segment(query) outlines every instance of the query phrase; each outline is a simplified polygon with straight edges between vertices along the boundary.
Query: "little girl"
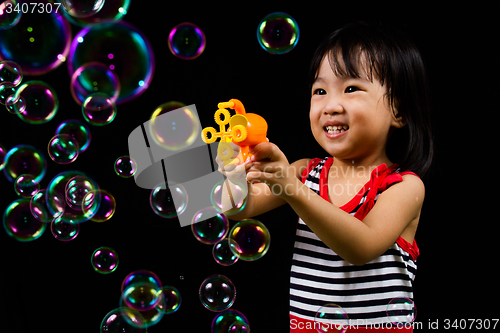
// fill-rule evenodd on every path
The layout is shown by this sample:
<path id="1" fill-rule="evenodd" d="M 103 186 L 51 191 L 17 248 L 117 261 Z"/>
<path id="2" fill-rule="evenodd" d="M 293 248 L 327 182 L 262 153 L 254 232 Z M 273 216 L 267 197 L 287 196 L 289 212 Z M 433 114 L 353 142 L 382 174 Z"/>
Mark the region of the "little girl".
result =
<path id="1" fill-rule="evenodd" d="M 419 250 L 414 239 L 426 190 L 421 179 L 429 170 L 433 154 L 425 70 L 419 51 L 402 34 L 361 23 L 353 23 L 335 31 L 319 46 L 312 61 L 310 81 L 311 91 L 310 123 L 314 138 L 330 156 L 324 158 L 302 159 L 290 164 L 282 151 L 274 143 L 266 142 L 253 147 L 251 158 L 239 166 L 219 164 L 219 170 L 232 180 L 245 173 L 249 186 L 247 203 L 244 210 L 229 218 L 238 220 L 262 214 L 287 202 L 299 216 L 291 271 L 290 294 L 290 332 L 332 332 L 347 329 L 358 332 L 371 329 L 411 332 L 414 316 L 412 283 L 415 276 Z M 322 314 L 332 312 L 336 319 L 320 321 Z"/>

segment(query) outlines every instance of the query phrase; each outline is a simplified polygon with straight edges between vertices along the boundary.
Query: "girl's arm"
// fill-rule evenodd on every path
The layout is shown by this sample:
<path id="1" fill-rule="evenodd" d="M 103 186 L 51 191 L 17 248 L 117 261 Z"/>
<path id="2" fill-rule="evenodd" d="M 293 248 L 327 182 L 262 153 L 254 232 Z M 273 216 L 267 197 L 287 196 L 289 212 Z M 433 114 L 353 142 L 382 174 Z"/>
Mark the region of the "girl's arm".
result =
<path id="1" fill-rule="evenodd" d="M 243 179 L 238 181 L 242 184 L 246 184 L 248 187 L 247 201 L 244 209 L 239 213 L 232 215 L 228 215 L 229 218 L 233 220 L 240 220 L 263 214 L 280 206 L 286 204 L 286 201 L 275 194 L 279 194 L 276 190 L 272 190 L 264 183 L 258 183 L 248 184 L 246 178 L 246 171 L 243 175 Z M 300 182 L 300 177 L 311 159 L 302 159 L 295 162 L 290 165 L 295 171 L 295 176 Z M 222 197 L 226 200 L 224 204 L 229 205 L 230 198 L 227 194 L 227 185 L 229 185 L 232 193 L 235 193 L 235 186 L 231 181 L 226 179 Z M 251 166 L 247 163 L 244 167 L 247 169 Z M 241 176 L 232 176 L 237 179 Z M 240 174 L 243 170 L 239 170 Z"/>
<path id="2" fill-rule="evenodd" d="M 376 204 L 362 221 L 354 217 L 320 197 L 295 177 L 290 177 L 289 167 L 284 156 L 277 146 L 268 143 L 256 146 L 253 163 L 247 174 L 247 179 L 265 181 L 272 187 L 280 186 L 287 189 L 282 191 L 280 197 L 287 202 L 317 236 L 330 248 L 345 260 L 356 265 L 362 265 L 381 255 L 393 244 L 406 228 L 416 228 L 424 198 L 425 191 L 423 183 L 419 178 L 412 175 L 405 175 L 402 182 L 393 185 L 383 192 L 379 197 Z"/>

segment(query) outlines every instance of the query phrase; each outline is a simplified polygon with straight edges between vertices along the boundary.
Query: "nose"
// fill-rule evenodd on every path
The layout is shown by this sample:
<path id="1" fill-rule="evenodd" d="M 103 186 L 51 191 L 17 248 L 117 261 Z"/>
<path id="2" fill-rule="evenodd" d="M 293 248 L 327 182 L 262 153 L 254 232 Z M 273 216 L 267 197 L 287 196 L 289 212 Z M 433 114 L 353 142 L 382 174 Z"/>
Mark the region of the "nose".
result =
<path id="1" fill-rule="evenodd" d="M 337 113 L 342 113 L 345 111 L 341 102 L 338 97 L 332 96 L 332 94 L 329 98 L 325 99 L 325 103 L 322 110 L 323 114 L 327 115 L 331 115 Z"/>

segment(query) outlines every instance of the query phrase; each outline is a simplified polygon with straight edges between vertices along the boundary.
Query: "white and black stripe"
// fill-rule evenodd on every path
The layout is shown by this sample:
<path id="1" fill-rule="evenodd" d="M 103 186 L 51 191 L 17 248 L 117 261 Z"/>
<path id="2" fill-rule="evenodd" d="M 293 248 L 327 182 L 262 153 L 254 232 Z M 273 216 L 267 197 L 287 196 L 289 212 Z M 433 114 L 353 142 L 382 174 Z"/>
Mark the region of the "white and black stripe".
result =
<path id="1" fill-rule="evenodd" d="M 319 308 L 329 303 L 337 304 L 345 310 L 350 320 L 362 320 L 374 323 L 387 323 L 391 322 L 387 315 L 387 309 L 389 302 L 395 298 L 406 298 L 413 299 L 413 291 L 412 284 L 416 271 L 416 260 L 397 243 L 393 244 L 383 255 L 362 266 L 356 266 L 344 260 L 322 242 L 299 217 L 291 269 L 290 292 L 290 314 L 304 319 L 313 320 Z M 327 159 L 326 157 L 312 169 L 303 184 L 319 194 L 319 182 L 321 171 Z M 356 207 L 349 213 L 353 216 L 366 199 L 367 191 Z"/>

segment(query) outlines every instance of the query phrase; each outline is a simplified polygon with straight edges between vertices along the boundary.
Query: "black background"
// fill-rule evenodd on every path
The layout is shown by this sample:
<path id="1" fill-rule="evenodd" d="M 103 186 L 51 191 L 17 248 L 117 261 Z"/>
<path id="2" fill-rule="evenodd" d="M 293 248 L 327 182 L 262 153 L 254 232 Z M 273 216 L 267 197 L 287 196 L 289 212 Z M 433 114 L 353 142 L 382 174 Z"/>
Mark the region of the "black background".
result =
<path id="1" fill-rule="evenodd" d="M 54 239 L 49 230 L 34 242 L 20 243 L 1 231 L 0 314 L 2 332 L 96 332 L 104 315 L 118 306 L 121 282 L 126 275 L 139 268 L 154 271 L 164 284 L 178 287 L 183 299 L 179 311 L 162 319 L 150 332 L 209 332 L 214 313 L 204 309 L 198 298 L 198 288 L 205 278 L 215 273 L 227 275 L 237 287 L 237 297 L 233 307 L 247 315 L 253 332 L 288 332 L 288 285 L 296 218 L 292 210 L 285 206 L 256 218 L 265 223 L 273 237 L 267 255 L 256 262 L 239 262 L 229 267 L 222 267 L 213 260 L 210 246 L 197 242 L 189 227 L 181 228 L 176 220 L 161 219 L 149 207 L 149 191 L 136 186 L 133 179 L 121 179 L 114 173 L 113 163 L 118 156 L 128 154 L 128 134 L 147 119 L 158 105 L 173 100 L 196 105 L 202 124 L 210 123 L 219 102 L 238 97 L 248 111 L 262 115 L 269 123 L 268 138 L 282 149 L 290 162 L 306 157 L 319 157 L 325 155 L 311 134 L 308 121 L 309 101 L 306 78 L 310 60 L 316 47 L 325 36 L 345 23 L 359 19 L 391 24 L 408 33 L 421 50 L 429 72 L 437 150 L 437 157 L 432 176 L 426 183 L 426 197 L 416 238 L 421 251 L 414 289 L 418 323 L 439 320 L 442 329 L 444 319 L 497 318 L 498 290 L 496 272 L 497 215 L 496 208 L 498 179 L 495 164 L 498 153 L 499 69 L 498 25 L 490 20 L 492 8 L 471 9 L 466 7 L 438 8 L 419 6 L 374 6 L 366 9 L 361 3 L 311 2 L 289 5 L 260 2 L 234 3 L 228 7 L 202 6 L 190 3 L 163 4 L 133 0 L 124 19 L 144 33 L 152 45 L 156 60 L 153 80 L 147 91 L 135 100 L 119 106 L 117 118 L 107 127 L 91 127 L 92 142 L 73 164 L 61 166 L 48 159 L 47 174 L 41 184 L 43 189 L 54 175 L 65 170 L 83 170 L 116 197 L 116 214 L 106 223 L 85 222 L 76 240 L 65 243 Z M 83 119 L 79 106 L 70 97 L 68 68 L 64 65 L 40 77 L 24 77 L 23 82 L 35 79 L 43 80 L 55 88 L 60 100 L 59 112 L 49 123 L 33 126 L 6 112 L 0 113 L 0 143 L 8 149 L 18 144 L 31 144 L 43 151 L 59 123 L 67 119 Z M 298 21 L 301 35 L 297 47 L 286 55 L 272 55 L 261 49 L 256 38 L 256 26 L 265 15 L 284 10 Z M 206 51 L 197 59 L 188 62 L 174 57 L 167 47 L 168 33 L 175 25 L 187 21 L 197 24 L 207 35 Z M 108 275 L 97 274 L 90 265 L 90 255 L 98 246 L 110 246 L 119 253 L 120 263 L 116 271 Z M 0 175 L 0 210 L 4 210 L 16 197 L 12 184 Z M 73 36 L 82 28 L 72 26 Z"/>

